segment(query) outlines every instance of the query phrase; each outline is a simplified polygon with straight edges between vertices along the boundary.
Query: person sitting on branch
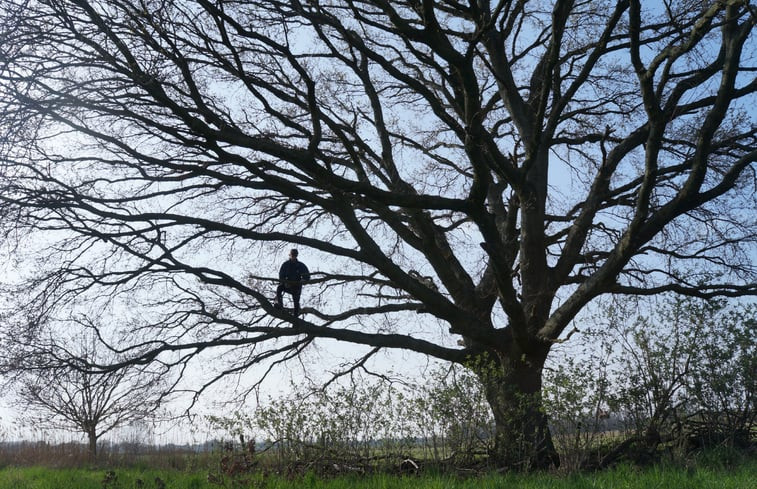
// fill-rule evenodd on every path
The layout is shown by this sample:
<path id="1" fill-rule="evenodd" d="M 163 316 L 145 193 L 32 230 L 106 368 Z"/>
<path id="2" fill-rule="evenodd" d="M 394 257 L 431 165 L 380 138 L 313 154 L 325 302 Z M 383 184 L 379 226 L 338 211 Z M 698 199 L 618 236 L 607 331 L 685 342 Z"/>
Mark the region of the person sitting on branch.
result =
<path id="1" fill-rule="evenodd" d="M 298 316 L 300 309 L 300 299 L 303 283 L 310 279 L 310 274 L 306 265 L 298 260 L 298 253 L 297 249 L 291 249 L 288 260 L 282 264 L 279 273 L 279 277 L 280 283 L 276 291 L 276 301 L 273 306 L 278 309 L 283 309 L 283 300 L 282 296 L 284 292 L 291 294 L 293 303 L 293 315 Z"/>

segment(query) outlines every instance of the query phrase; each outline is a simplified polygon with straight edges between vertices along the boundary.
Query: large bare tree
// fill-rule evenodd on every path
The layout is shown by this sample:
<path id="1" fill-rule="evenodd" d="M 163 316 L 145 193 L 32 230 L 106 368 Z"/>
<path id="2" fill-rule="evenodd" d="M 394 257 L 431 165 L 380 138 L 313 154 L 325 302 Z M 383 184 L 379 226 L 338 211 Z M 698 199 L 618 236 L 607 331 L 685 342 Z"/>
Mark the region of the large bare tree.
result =
<path id="1" fill-rule="evenodd" d="M 497 423 L 496 463 L 541 466 L 557 461 L 540 399 L 542 367 L 553 345 L 569 336 L 575 316 L 594 299 L 607 294 L 655 294 L 668 291 L 704 297 L 755 294 L 755 58 L 755 5 L 746 0 L 686 1 L 338 0 L 5 0 L 0 15 L 1 211 L 6 247 L 32 246 L 40 256 L 23 287 L 24 326 L 94 304 L 110 314 L 139 314 L 132 330 L 100 334 L 121 356 L 118 364 L 157 362 L 180 369 L 213 350 L 224 354 L 218 377 L 293 358 L 321 337 L 366 346 L 355 365 L 381 350 L 399 348 L 466 365 L 481 377 Z M 272 277 L 289 246 L 296 246 L 314 274 L 305 291 L 305 317 L 295 318 L 272 306 Z"/>

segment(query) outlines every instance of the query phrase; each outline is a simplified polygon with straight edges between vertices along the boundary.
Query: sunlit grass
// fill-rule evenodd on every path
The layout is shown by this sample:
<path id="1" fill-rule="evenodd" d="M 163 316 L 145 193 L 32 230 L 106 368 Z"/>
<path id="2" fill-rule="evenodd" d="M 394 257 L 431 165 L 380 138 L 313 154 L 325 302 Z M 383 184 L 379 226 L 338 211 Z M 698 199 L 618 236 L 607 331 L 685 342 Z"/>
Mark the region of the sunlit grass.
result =
<path id="1" fill-rule="evenodd" d="M 757 459 L 741 459 L 734 464 L 723 458 L 705 458 L 702 463 L 692 463 L 686 467 L 661 465 L 643 468 L 632 465 L 622 465 L 609 470 L 586 473 L 561 474 L 553 473 L 520 474 L 516 473 L 492 473 L 462 475 L 439 473 L 423 473 L 419 475 L 393 475 L 384 473 L 367 475 L 354 474 L 329 478 L 323 478 L 313 473 L 292 477 L 254 473 L 231 476 L 211 470 L 164 470 L 145 468 L 117 468 L 113 470 L 115 477 L 106 475 L 109 471 L 105 469 L 60 469 L 36 467 L 7 467 L 0 470 L 0 489 L 301 489 L 548 489 L 639 489 L 662 488 L 707 489 L 751 489 L 757 487 Z"/>
<path id="2" fill-rule="evenodd" d="M 644 468 L 626 465 L 594 473 L 579 473 L 564 475 L 549 473 L 525 474 L 489 474 L 465 477 L 446 474 L 423 474 L 419 476 L 398 476 L 386 474 L 354 475 L 325 479 L 312 474 L 291 478 L 254 474 L 232 477 L 211 473 L 212 482 L 208 480 L 208 472 L 195 472 L 128 469 L 115 469 L 116 479 L 105 480 L 106 470 L 77 469 L 17 468 L 10 467 L 0 470 L 0 489 L 259 489 L 293 489 L 297 488 L 328 489 L 570 489 L 644 489 L 667 488 L 706 489 L 749 489 L 757 487 L 757 459 L 729 467 L 665 467 L 659 466 Z"/>

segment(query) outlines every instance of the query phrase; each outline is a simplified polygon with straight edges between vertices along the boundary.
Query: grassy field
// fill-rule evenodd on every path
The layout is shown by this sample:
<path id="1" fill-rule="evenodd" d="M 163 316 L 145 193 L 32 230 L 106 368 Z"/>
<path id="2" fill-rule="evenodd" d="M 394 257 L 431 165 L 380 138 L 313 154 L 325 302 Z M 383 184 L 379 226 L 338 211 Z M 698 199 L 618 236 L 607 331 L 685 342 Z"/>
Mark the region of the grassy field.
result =
<path id="1" fill-rule="evenodd" d="M 561 476 L 553 474 L 492 474 L 465 478 L 446 475 L 427 475 L 402 477 L 387 475 L 353 476 L 322 479 L 309 474 L 292 480 L 276 477 L 262 478 L 258 476 L 239 477 L 235 479 L 209 481 L 207 472 L 160 471 L 129 469 L 117 469 L 108 477 L 105 470 L 30 468 L 7 468 L 0 470 L 0 489 L 248 489 L 286 489 L 303 488 L 326 489 L 417 489 L 581 489 L 588 488 L 621 489 L 679 488 L 688 489 L 751 489 L 757 487 L 757 461 L 749 461 L 734 467 L 708 468 L 653 467 L 642 469 L 630 466 L 623 466 L 602 472 Z"/>

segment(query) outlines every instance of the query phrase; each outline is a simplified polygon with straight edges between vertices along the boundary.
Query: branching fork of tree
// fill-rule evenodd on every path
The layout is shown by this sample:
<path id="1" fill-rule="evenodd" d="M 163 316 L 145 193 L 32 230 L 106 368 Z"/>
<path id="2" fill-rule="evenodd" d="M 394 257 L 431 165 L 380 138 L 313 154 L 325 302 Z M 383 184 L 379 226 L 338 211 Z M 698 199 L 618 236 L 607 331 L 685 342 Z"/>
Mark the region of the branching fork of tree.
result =
<path id="1" fill-rule="evenodd" d="M 179 372 L 216 351 L 224 360 L 208 383 L 264 363 L 271 367 L 299 355 L 321 337 L 366 346 L 355 366 L 384 349 L 407 349 L 472 368 L 482 380 L 498 426 L 493 462 L 506 466 L 541 467 L 558 462 L 540 400 L 542 368 L 553 344 L 564 339 L 577 315 L 593 300 L 607 294 L 651 295 L 669 291 L 700 297 L 755 295 L 755 282 L 755 131 L 755 4 L 745 0 L 643 2 L 639 1 L 271 0 L 4 0 L 0 12 L 0 218 L 6 252 L 26 250 L 29 260 L 5 323 L 11 343 L 82 309 L 129 318 L 133 327 L 97 332 L 120 358 L 112 364 L 82 364 L 94 370 L 154 362 Z M 272 307 L 272 283 L 249 276 L 272 276 L 290 246 L 296 246 L 319 280 L 304 289 L 311 299 L 300 319 Z M 55 342 L 36 346 L 56 353 Z"/>

